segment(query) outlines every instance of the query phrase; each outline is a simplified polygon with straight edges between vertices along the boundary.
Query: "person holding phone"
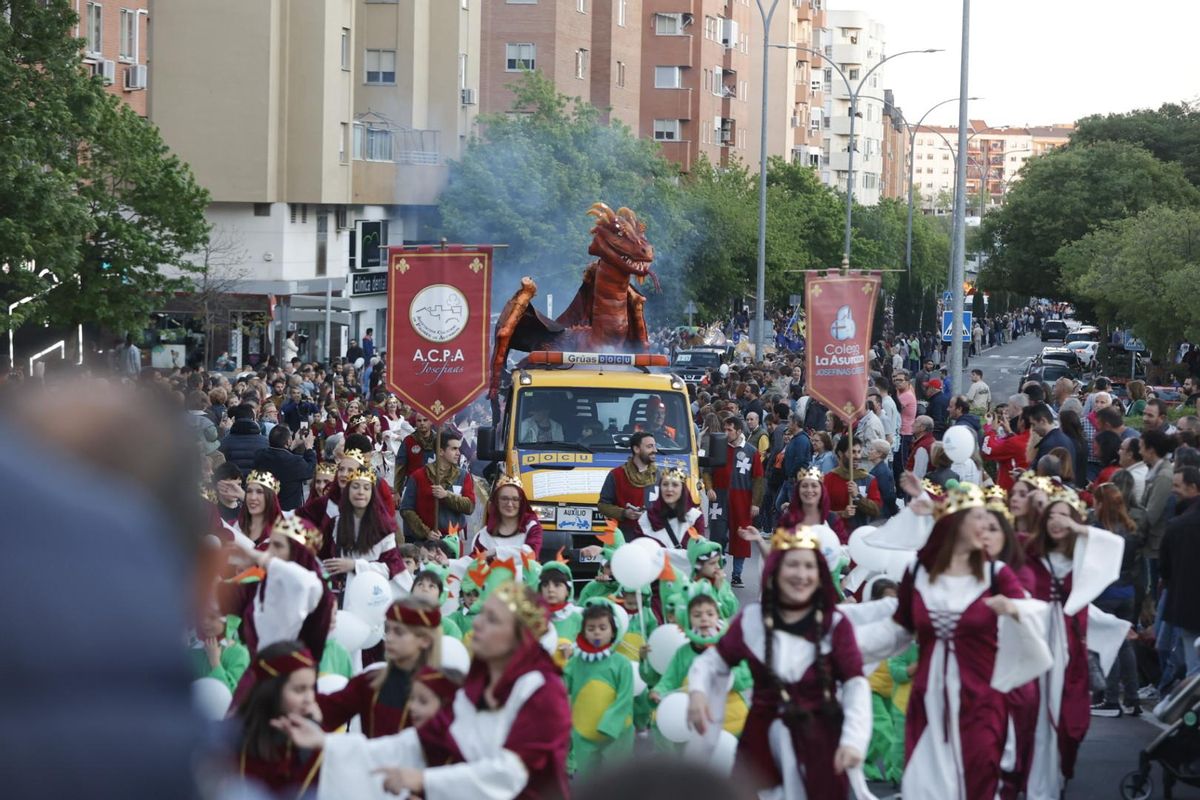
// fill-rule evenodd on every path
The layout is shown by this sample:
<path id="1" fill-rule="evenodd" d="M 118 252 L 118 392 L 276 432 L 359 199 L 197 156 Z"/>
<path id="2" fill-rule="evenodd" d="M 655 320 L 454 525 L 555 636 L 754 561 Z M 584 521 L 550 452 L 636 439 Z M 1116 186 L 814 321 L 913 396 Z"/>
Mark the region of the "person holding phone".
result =
<path id="1" fill-rule="evenodd" d="M 279 425 L 271 429 L 268 439 L 269 446 L 255 454 L 254 469 L 270 472 L 280 480 L 279 502 L 282 510 L 292 511 L 300 507 L 303 502 L 303 486 L 312 479 L 317 460 L 314 435 L 306 421 L 295 435 L 287 425 Z"/>
<path id="2" fill-rule="evenodd" d="M 643 535 L 638 521 L 651 501 L 652 491 L 657 490 L 658 472 L 656 467 L 657 445 L 654 435 L 645 431 L 636 431 L 629 438 L 630 455 L 625 463 L 611 470 L 607 476 L 601 489 L 597 508 L 606 517 L 616 520 L 627 542 Z"/>

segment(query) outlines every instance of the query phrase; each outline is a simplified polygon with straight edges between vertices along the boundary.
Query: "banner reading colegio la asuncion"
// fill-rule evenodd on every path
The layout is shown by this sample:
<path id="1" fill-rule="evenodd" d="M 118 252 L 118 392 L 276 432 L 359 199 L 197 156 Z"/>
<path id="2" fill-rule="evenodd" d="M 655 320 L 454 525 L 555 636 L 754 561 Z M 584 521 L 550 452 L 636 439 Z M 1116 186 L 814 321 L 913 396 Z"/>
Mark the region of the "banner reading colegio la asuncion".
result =
<path id="1" fill-rule="evenodd" d="M 817 272 L 807 272 L 805 299 L 807 327 L 807 392 L 849 424 L 857 414 L 864 410 L 870 372 L 870 334 L 881 277 L 876 273 L 850 273 L 843 275 L 835 272 L 824 276 Z"/>
<path id="2" fill-rule="evenodd" d="M 492 248 L 448 245 L 411 248 L 398 247 L 388 248 L 387 382 L 389 390 L 439 424 L 475 399 L 486 387 L 489 358 L 492 264 Z"/>

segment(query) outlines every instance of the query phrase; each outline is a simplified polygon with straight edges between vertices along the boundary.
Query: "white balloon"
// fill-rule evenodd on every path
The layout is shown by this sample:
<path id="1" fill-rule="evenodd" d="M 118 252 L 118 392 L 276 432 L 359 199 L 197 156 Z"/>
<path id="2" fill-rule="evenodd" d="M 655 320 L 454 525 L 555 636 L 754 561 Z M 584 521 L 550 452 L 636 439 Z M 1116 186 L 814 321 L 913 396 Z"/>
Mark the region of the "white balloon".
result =
<path id="1" fill-rule="evenodd" d="M 368 634 L 362 645 L 361 649 L 366 650 L 375 647 L 383 638 L 385 634 L 385 625 L 382 619 L 377 623 L 369 627 Z"/>
<path id="2" fill-rule="evenodd" d="M 232 694 L 225 683 L 215 678 L 207 677 L 194 681 L 192 685 L 192 700 L 193 706 L 198 713 L 207 720 L 214 721 L 219 721 L 225 718 L 232 702 Z"/>
<path id="3" fill-rule="evenodd" d="M 942 445 L 945 452 L 952 462 L 966 461 L 972 457 L 976 446 L 976 438 L 972 431 L 965 425 L 953 425 L 946 430 L 942 440 Z"/>
<path id="4" fill-rule="evenodd" d="M 332 694 L 346 687 L 348 683 L 348 679 L 342 675 L 338 674 L 328 674 L 318 677 L 316 686 L 319 694 Z"/>
<path id="5" fill-rule="evenodd" d="M 643 548 L 627 544 L 618 548 L 612 557 L 611 566 L 612 574 L 620 584 L 634 590 L 640 590 L 652 583 L 662 571 L 661 560 L 656 560 Z"/>
<path id="6" fill-rule="evenodd" d="M 638 547 L 652 554 L 660 553 L 663 549 L 662 544 L 653 538 L 646 536 L 641 536 L 628 543 L 632 546 Z"/>
<path id="7" fill-rule="evenodd" d="M 355 574 L 347 583 L 344 606 L 345 610 L 356 614 L 370 625 L 382 621 L 392 601 L 392 593 L 387 579 L 380 574 L 372 571 Z"/>
<path id="8" fill-rule="evenodd" d="M 851 533 L 848 544 L 849 555 L 856 565 L 864 567 L 872 571 L 883 571 L 886 567 L 888 552 L 867 544 L 866 537 L 875 531 L 874 527 L 869 525 L 860 527 Z"/>
<path id="9" fill-rule="evenodd" d="M 443 636 L 441 647 L 441 668 L 455 670 L 464 675 L 469 671 L 470 663 L 470 657 L 464 643 L 450 636 Z"/>
<path id="10" fill-rule="evenodd" d="M 663 625 L 655 629 L 650 635 L 647 642 L 649 648 L 648 659 L 651 666 L 657 673 L 664 674 L 676 652 L 688 642 L 687 636 L 679 626 L 673 623 Z"/>
<path id="11" fill-rule="evenodd" d="M 714 771 L 723 776 L 728 776 L 732 774 L 738 745 L 738 738 L 727 730 L 722 730 L 718 737 L 715 748 L 708 763 Z"/>
<path id="12" fill-rule="evenodd" d="M 331 635 L 349 654 L 362 649 L 371 632 L 371 626 L 354 613 L 344 610 L 338 610 L 335 615 L 335 626 Z"/>
<path id="13" fill-rule="evenodd" d="M 633 675 L 633 694 L 636 698 L 648 689 L 647 685 L 640 674 L 640 662 L 636 660 L 631 660 Z"/>
<path id="14" fill-rule="evenodd" d="M 663 698 L 658 707 L 656 714 L 656 724 L 660 732 L 667 740 L 677 743 L 685 743 L 697 735 L 688 725 L 687 715 L 689 701 L 687 692 L 674 692 Z"/>

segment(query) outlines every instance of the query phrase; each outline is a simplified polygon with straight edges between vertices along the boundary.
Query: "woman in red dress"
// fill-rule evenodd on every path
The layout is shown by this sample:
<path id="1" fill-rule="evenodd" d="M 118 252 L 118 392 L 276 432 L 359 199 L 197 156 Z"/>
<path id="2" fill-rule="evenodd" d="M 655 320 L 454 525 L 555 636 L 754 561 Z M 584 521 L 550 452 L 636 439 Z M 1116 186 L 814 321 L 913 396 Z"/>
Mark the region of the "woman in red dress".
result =
<path id="1" fill-rule="evenodd" d="M 239 531 L 253 542 L 258 549 L 266 549 L 272 526 L 282 515 L 282 510 L 278 500 L 280 481 L 270 472 L 254 470 L 246 479 L 245 494 L 237 523 Z"/>
<path id="2" fill-rule="evenodd" d="M 539 642 L 548 625 L 547 611 L 533 590 L 509 581 L 494 588 L 473 623 L 473 660 L 464 684 L 451 703 L 424 725 L 372 741 L 359 734 L 326 735 L 316 724 L 295 713 L 277 722 L 288 729 L 296 746 L 325 749 L 318 795 L 321 800 L 341 798 L 385 798 L 404 790 L 428 798 L 459 798 L 543 800 L 570 796 L 565 764 L 570 742 L 571 718 L 566 690 L 557 667 Z"/>
<path id="3" fill-rule="evenodd" d="M 299 641 L 281 641 L 264 648 L 255 659 L 251 668 L 256 675 L 254 687 L 237 707 L 236 716 L 242 723 L 237 772 L 246 779 L 259 783 L 277 797 L 302 797 L 314 787 L 321 762 L 321 751 L 296 747 L 284 732 L 277 729 L 271 722 L 282 716 L 293 715 L 319 721 L 321 713 L 315 701 L 316 659 Z"/>
<path id="4" fill-rule="evenodd" d="M 837 598 L 833 580 L 820 550 L 820 536 L 811 528 L 777 529 L 763 570 L 761 603 L 749 605 L 737 614 L 718 643 L 696 659 L 689 672 L 689 721 L 709 746 L 722 727 L 723 704 L 711 708 L 707 698 L 726 696 L 733 667 L 747 661 L 754 679 L 752 706 L 738 745 L 736 763 L 747 770 L 753 791 L 777 790 L 778 796 L 792 800 L 808 798 L 847 798 L 850 789 L 845 771 L 860 766 L 871 735 L 872 718 L 870 693 L 852 623 L 836 608 Z"/>

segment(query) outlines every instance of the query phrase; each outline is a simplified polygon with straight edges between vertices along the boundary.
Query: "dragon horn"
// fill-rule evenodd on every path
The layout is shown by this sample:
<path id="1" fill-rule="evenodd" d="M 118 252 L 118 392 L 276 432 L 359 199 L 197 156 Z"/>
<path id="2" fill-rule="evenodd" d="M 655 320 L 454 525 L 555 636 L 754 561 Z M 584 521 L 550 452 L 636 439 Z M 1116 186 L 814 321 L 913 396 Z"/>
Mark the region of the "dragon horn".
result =
<path id="1" fill-rule="evenodd" d="M 609 519 L 606 525 L 605 532 L 595 537 L 604 544 L 611 546 L 615 545 L 615 534 L 618 526 L 616 520 Z"/>
<path id="2" fill-rule="evenodd" d="M 615 215 L 611 208 L 602 202 L 596 202 L 590 208 L 587 214 L 591 216 L 596 217 L 598 221 L 611 222 Z"/>
<path id="3" fill-rule="evenodd" d="M 621 207 L 617 210 L 616 215 L 628 221 L 634 225 L 640 224 L 635 212 L 627 207 Z"/>
<path id="4" fill-rule="evenodd" d="M 660 581 L 664 581 L 668 583 L 673 583 L 677 578 L 676 574 L 669 558 L 664 558 L 664 564 L 662 569 L 658 578 Z"/>
<path id="5" fill-rule="evenodd" d="M 570 562 L 563 556 L 564 548 L 560 547 L 555 556 L 555 561 L 558 563 L 566 564 Z"/>
<path id="6" fill-rule="evenodd" d="M 695 539 L 702 539 L 705 538 L 701 536 L 695 527 L 689 527 L 686 533 L 687 537 Z"/>

